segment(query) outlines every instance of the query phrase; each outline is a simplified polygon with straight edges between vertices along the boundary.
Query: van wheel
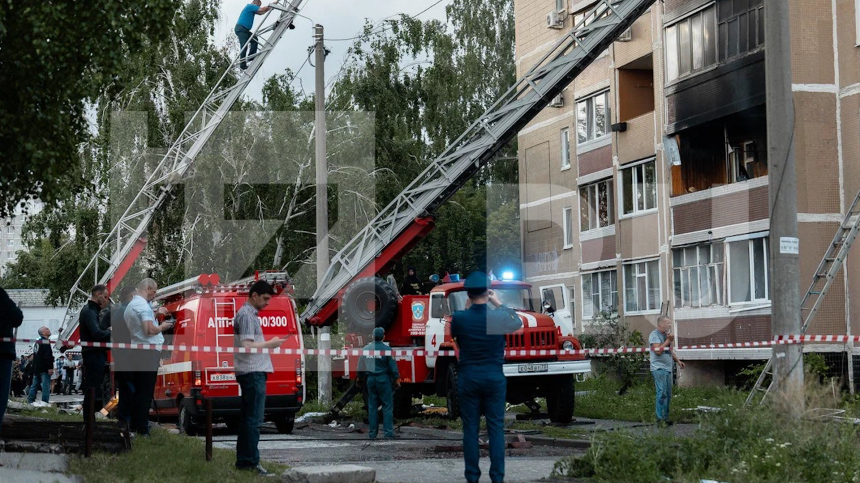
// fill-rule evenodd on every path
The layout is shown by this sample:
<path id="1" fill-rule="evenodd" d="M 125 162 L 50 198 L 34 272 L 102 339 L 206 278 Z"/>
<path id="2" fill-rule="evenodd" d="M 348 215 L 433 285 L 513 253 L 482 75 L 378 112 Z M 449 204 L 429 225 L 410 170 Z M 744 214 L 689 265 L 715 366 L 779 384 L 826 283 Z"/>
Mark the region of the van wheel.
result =
<path id="1" fill-rule="evenodd" d="M 446 402 L 448 413 L 448 417 L 451 419 L 456 419 L 460 417 L 460 411 L 459 396 L 457 391 L 458 375 L 458 371 L 457 364 L 452 362 L 448 365 L 446 383 Z"/>
<path id="2" fill-rule="evenodd" d="M 295 415 L 290 415 L 285 417 L 281 417 L 275 420 L 275 425 L 277 429 L 280 434 L 290 434 L 293 432 L 295 421 Z"/>
<path id="3" fill-rule="evenodd" d="M 554 378 L 550 391 L 547 395 L 546 401 L 550 420 L 553 423 L 568 424 L 572 421 L 575 404 L 575 383 L 573 375 L 562 375 Z"/>
<path id="4" fill-rule="evenodd" d="M 376 326 L 388 329 L 396 317 L 398 302 L 396 292 L 389 284 L 379 277 L 368 277 L 356 281 L 345 291 L 342 304 L 343 315 L 350 329 L 355 332 L 369 335 Z"/>
<path id="5" fill-rule="evenodd" d="M 180 407 L 178 425 L 180 433 L 190 436 L 197 436 L 198 430 L 195 419 L 197 412 L 192 400 L 185 398 L 181 401 Z"/>

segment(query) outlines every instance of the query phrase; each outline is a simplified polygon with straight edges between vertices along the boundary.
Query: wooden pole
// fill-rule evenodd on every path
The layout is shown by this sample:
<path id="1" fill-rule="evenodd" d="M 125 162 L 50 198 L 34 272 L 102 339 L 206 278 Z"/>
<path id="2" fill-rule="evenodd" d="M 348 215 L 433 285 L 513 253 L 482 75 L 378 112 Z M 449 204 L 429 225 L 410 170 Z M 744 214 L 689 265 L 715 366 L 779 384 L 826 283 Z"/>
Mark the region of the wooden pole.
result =
<path id="1" fill-rule="evenodd" d="M 206 413 L 206 442 L 205 449 L 207 462 L 211 462 L 213 454 L 213 444 L 212 401 L 209 397 L 203 400 Z"/>
<path id="2" fill-rule="evenodd" d="M 87 403 L 84 409 L 86 413 L 84 418 L 85 422 L 85 457 L 87 458 L 91 457 L 92 453 L 93 439 L 95 419 L 94 415 L 95 411 L 94 405 L 95 401 L 95 392 L 96 388 L 90 386 L 87 390 Z"/>

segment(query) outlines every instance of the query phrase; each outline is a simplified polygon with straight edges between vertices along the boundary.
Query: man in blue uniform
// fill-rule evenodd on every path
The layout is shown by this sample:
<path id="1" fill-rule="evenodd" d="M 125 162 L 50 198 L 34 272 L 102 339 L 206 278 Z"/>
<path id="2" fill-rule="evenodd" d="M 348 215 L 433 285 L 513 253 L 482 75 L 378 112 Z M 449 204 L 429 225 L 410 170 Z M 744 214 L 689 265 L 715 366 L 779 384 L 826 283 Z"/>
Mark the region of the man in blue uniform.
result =
<path id="1" fill-rule="evenodd" d="M 366 385 L 368 397 L 368 407 L 369 435 L 370 439 L 376 439 L 378 432 L 378 408 L 381 404 L 383 411 L 383 423 L 384 437 L 388 439 L 394 438 L 393 423 L 393 389 L 400 387 L 399 372 L 394 358 L 390 355 L 363 355 L 358 362 L 359 385 Z M 364 347 L 364 351 L 391 351 L 391 347 L 383 342 L 384 332 L 383 327 L 376 327 L 373 332 L 374 341 Z"/>
<path id="2" fill-rule="evenodd" d="M 490 287 L 490 280 L 484 272 L 472 272 L 463 283 L 471 304 L 466 310 L 454 312 L 451 324 L 451 335 L 456 340 L 459 351 L 457 392 L 459 396 L 462 423 L 465 466 L 465 477 L 468 482 L 478 482 L 480 477 L 478 436 L 481 414 L 486 418 L 491 462 L 490 473 L 491 482 L 504 482 L 504 464 L 505 444 L 503 427 L 506 395 L 506 381 L 503 371 L 505 340 L 504 334 L 514 332 L 522 327 L 522 322 L 516 312 L 504 306 Z M 497 309 L 491 310 L 487 305 L 489 301 Z"/>

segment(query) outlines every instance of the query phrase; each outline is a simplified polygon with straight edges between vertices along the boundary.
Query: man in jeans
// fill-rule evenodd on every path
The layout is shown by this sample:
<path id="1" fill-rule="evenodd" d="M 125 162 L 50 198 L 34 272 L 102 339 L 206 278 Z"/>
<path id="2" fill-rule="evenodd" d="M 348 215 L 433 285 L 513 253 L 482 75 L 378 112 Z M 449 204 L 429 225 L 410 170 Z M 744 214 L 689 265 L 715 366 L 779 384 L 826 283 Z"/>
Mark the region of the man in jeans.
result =
<path id="1" fill-rule="evenodd" d="M 234 367 L 236 378 L 241 390 L 241 402 L 240 419 L 236 447 L 237 459 L 235 465 L 238 469 L 255 471 L 262 476 L 270 473 L 260 465 L 258 444 L 265 411 L 266 385 L 268 373 L 274 372 L 270 355 L 266 353 L 235 353 L 234 358 Z M 287 339 L 274 337 L 266 342 L 263 336 L 259 319 L 258 312 L 268 305 L 274 293 L 273 288 L 265 281 L 259 280 L 250 287 L 248 300 L 236 313 L 233 321 L 234 333 L 234 346 L 244 348 L 277 348 Z"/>
<path id="2" fill-rule="evenodd" d="M 656 390 L 656 416 L 658 425 L 671 425 L 669 418 L 669 410 L 672 393 L 673 373 L 673 360 L 678 363 L 680 369 L 684 368 L 685 364 L 679 360 L 674 351 L 665 351 L 671 347 L 674 341 L 674 335 L 669 332 L 673 322 L 668 316 L 662 315 L 657 318 L 658 326 L 649 336 L 650 352 L 650 369 L 654 378 Z"/>
<path id="3" fill-rule="evenodd" d="M 49 403 L 51 390 L 50 386 L 51 382 L 51 376 L 54 371 L 54 359 L 49 339 L 51 334 L 50 329 L 43 326 L 38 331 L 40 338 L 34 349 L 33 370 L 34 377 L 30 387 L 28 398 L 29 404 L 34 404 L 37 392 L 41 386 L 42 394 L 42 400 L 45 404 Z"/>
<path id="4" fill-rule="evenodd" d="M 247 67 L 246 58 L 254 56 L 257 52 L 258 44 L 256 39 L 251 40 L 254 20 L 255 15 L 262 15 L 270 10 L 272 6 L 261 7 L 261 0 L 252 0 L 252 2 L 246 5 L 243 9 L 240 15 L 234 30 L 240 42 L 240 53 L 241 61 L 240 68 L 244 71 Z M 250 39 L 250 46 L 247 45 Z"/>

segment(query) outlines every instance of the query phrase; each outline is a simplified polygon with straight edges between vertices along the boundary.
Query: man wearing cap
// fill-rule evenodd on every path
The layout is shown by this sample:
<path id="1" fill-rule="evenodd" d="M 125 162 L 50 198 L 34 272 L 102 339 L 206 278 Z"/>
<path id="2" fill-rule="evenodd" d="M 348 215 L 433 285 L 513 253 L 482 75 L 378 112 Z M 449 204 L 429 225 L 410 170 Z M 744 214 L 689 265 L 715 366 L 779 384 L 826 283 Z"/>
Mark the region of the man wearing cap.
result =
<path id="1" fill-rule="evenodd" d="M 383 422 L 384 438 L 389 439 L 394 438 L 393 423 L 393 389 L 400 388 L 399 373 L 395 360 L 390 354 L 384 355 L 370 355 L 366 353 L 360 358 L 358 368 L 359 378 L 358 383 L 360 387 L 366 384 L 368 400 L 369 439 L 376 439 L 378 432 L 378 408 L 381 404 L 383 411 Z M 383 342 L 385 332 L 382 327 L 376 327 L 373 332 L 374 341 L 364 347 L 363 351 L 392 351 L 391 347 Z"/>
<path id="2" fill-rule="evenodd" d="M 465 469 L 465 477 L 468 482 L 478 482 L 480 477 L 478 436 L 481 414 L 485 416 L 489 442 L 489 450 L 491 462 L 490 477 L 493 482 L 504 482 L 504 420 L 506 393 L 506 381 L 503 370 L 505 343 L 505 334 L 517 331 L 522 327 L 522 321 L 515 311 L 503 305 L 496 294 L 491 290 L 489 277 L 484 272 L 473 272 L 466 278 L 464 285 L 471 304 L 468 309 L 454 312 L 450 330 L 459 350 L 457 388 L 460 404 L 460 412 L 463 425 L 463 438 Z M 493 311 L 487 306 L 488 302 L 497 308 Z"/>

